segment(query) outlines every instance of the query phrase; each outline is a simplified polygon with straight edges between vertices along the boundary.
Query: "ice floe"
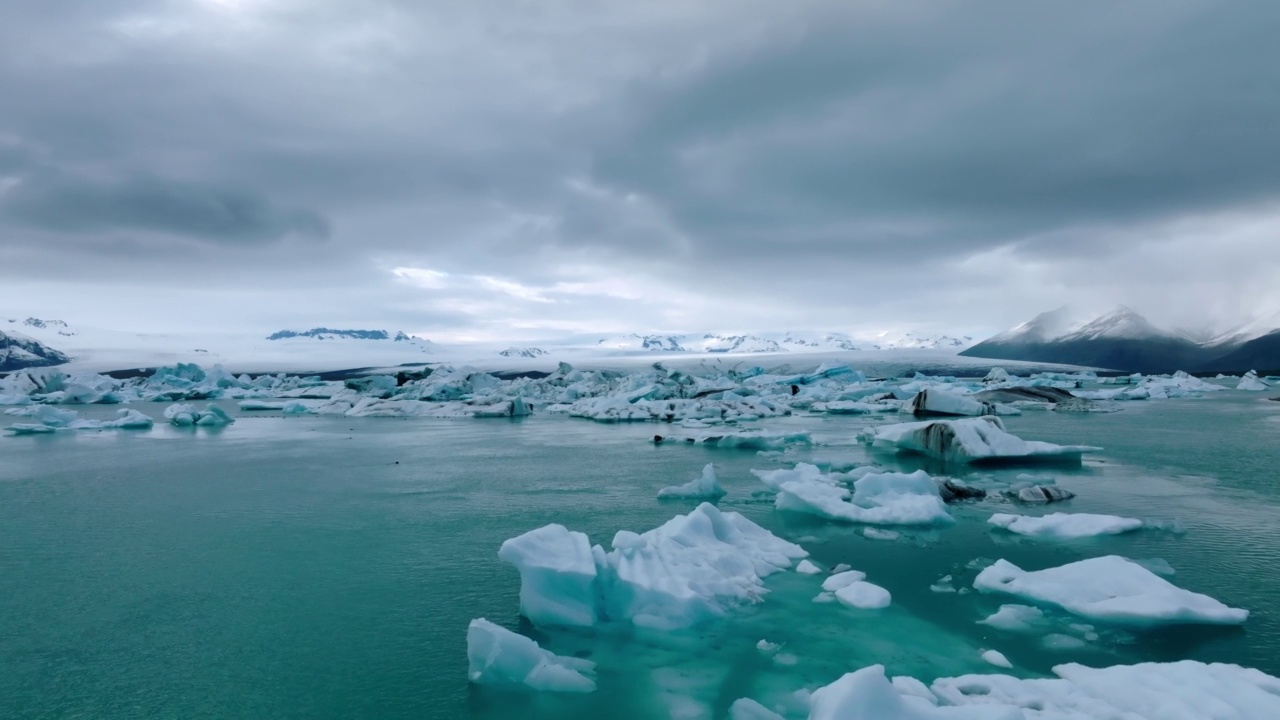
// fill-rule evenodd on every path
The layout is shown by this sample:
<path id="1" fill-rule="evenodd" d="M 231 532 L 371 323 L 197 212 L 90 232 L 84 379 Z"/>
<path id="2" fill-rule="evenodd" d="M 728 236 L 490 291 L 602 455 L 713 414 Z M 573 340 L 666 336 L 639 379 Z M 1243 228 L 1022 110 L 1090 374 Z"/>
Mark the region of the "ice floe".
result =
<path id="1" fill-rule="evenodd" d="M 942 461 L 960 464 L 992 462 L 1035 462 L 1040 461 L 1079 462 L 1082 454 L 1100 449 L 1092 446 L 1063 446 L 1041 441 L 1027 441 L 1007 432 L 999 418 L 991 416 L 897 424 L 867 429 L 864 434 L 874 447 L 921 454 Z"/>
<path id="2" fill-rule="evenodd" d="M 1248 611 L 1229 607 L 1213 598 L 1177 587 L 1139 564 L 1122 557 L 1112 555 L 1078 561 L 1061 566 L 1033 572 L 1026 571 L 1002 559 L 983 570 L 974 581 L 974 588 L 983 592 L 1009 594 L 1023 599 L 1058 607 L 1077 616 L 1119 624 L 1139 626 L 1200 623 L 1211 624 L 1241 624 L 1248 618 Z"/>
<path id="3" fill-rule="evenodd" d="M 1066 540 L 1119 534 L 1140 529 L 1145 525 L 1141 520 L 1110 515 L 1083 513 L 1054 513 L 1039 517 L 1026 516 L 1000 513 L 989 517 L 988 523 L 1013 533 L 1026 536 L 1041 538 Z"/>
<path id="4" fill-rule="evenodd" d="M 189 404 L 175 404 L 165 408 L 164 417 L 172 424 L 178 426 L 200 426 L 205 427 L 229 425 L 235 420 L 227 412 L 217 405 L 209 404 L 202 409 L 197 409 L 195 405 Z"/>
<path id="5" fill-rule="evenodd" d="M 584 659 L 556 655 L 542 648 L 533 640 L 508 630 L 484 619 L 471 620 L 467 633 L 468 679 L 475 684 L 522 685 L 534 690 L 560 692 L 593 692 L 596 688 L 594 677 L 595 663 Z"/>
<path id="6" fill-rule="evenodd" d="M 811 694 L 809 720 L 848 720 L 854 718 L 873 718 L 877 720 L 1077 720 L 1109 718 L 1132 720 L 1266 720 L 1280 716 L 1280 679 L 1236 665 L 1184 661 L 1091 668 L 1074 663 L 1053 667 L 1054 678 L 1022 679 L 1000 674 L 974 674 L 936 680 L 927 687 L 912 678 L 887 678 L 883 666 L 875 665 L 848 674 Z"/>
<path id="7" fill-rule="evenodd" d="M 769 488 L 776 490 L 775 507 L 780 510 L 809 514 L 832 520 L 881 525 L 924 525 L 949 524 L 953 521 L 942 499 L 938 483 L 923 470 L 908 474 L 885 472 L 854 471 L 858 478 L 852 482 L 852 491 L 841 483 L 849 477 L 823 474 L 815 465 L 799 464 L 793 470 L 753 471 Z"/>

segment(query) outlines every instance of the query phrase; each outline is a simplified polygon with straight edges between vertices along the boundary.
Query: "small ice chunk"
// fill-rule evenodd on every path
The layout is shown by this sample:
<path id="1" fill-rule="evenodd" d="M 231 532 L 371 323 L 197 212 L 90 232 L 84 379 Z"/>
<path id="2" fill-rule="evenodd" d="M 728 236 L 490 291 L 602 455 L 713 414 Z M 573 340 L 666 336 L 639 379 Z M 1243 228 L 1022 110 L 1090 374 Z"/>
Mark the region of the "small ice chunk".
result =
<path id="1" fill-rule="evenodd" d="M 866 574 L 859 571 L 847 570 L 828 577 L 823 583 L 822 587 L 824 591 L 834 592 L 854 583 L 865 580 Z"/>
<path id="2" fill-rule="evenodd" d="M 857 581 L 835 591 L 836 599 L 844 605 L 861 609 L 879 609 L 887 607 L 891 604 L 891 596 L 888 590 L 876 585 L 863 581 Z"/>
<path id="3" fill-rule="evenodd" d="M 774 712 L 758 702 L 747 698 L 737 699 L 729 708 L 729 720 L 784 720 L 783 716 Z"/>
<path id="4" fill-rule="evenodd" d="M 956 593 L 957 589 L 952 584 L 953 579 L 951 575 L 948 574 L 939 579 L 938 581 L 930 586 L 930 591 L 937 593 Z"/>
<path id="5" fill-rule="evenodd" d="M 795 666 L 798 662 L 798 657 L 789 653 L 778 653 L 773 658 L 774 663 L 781 666 Z"/>
<path id="6" fill-rule="evenodd" d="M 1087 643 L 1079 638 L 1060 633 L 1052 633 L 1040 639 L 1042 646 L 1049 650 L 1066 651 L 1083 649 L 1087 647 Z"/>
<path id="7" fill-rule="evenodd" d="M 1068 500 L 1076 496 L 1073 492 L 1051 485 L 1032 485 L 1034 486 L 1020 488 L 1013 492 L 1013 498 L 1019 502 L 1031 504 L 1043 504 Z"/>
<path id="8" fill-rule="evenodd" d="M 539 647 L 535 641 L 496 625 L 484 619 L 471 620 L 467 635 L 467 648 L 469 665 L 468 678 L 473 683 L 484 684 L 524 685 L 536 690 L 563 692 L 592 692 L 597 688 L 593 677 L 595 664 L 587 660 L 556 655 Z"/>
<path id="9" fill-rule="evenodd" d="M 799 562 L 796 567 L 796 572 L 800 574 L 810 575 L 814 574 L 818 574 L 822 572 L 821 568 L 814 563 L 807 559 L 804 559 Z"/>
<path id="10" fill-rule="evenodd" d="M 1143 626 L 1186 623 L 1241 624 L 1248 618 L 1248 611 L 1229 607 L 1210 597 L 1177 587 L 1138 564 L 1115 555 L 1088 559 L 1041 571 L 1029 572 L 1001 559 L 980 573 L 974 581 L 974 587 L 983 592 L 1001 592 L 1034 601 L 1055 605 L 1078 616 L 1117 623 Z"/>
<path id="11" fill-rule="evenodd" d="M 1012 663 L 1001 652 L 994 650 L 987 650 L 981 653 L 981 657 L 985 662 L 998 667 L 1009 669 L 1013 667 Z"/>
<path id="12" fill-rule="evenodd" d="M 1119 534 L 1140 529 L 1145 524 L 1141 520 L 1110 515 L 1083 513 L 1053 513 L 1042 517 L 1035 517 L 1006 514 L 995 514 L 989 518 L 988 523 L 1016 534 L 1039 538 L 1065 540 Z"/>
<path id="13" fill-rule="evenodd" d="M 899 539 L 900 535 L 897 531 L 887 530 L 871 527 L 863 529 L 862 533 L 867 539 L 884 540 L 890 541 Z"/>
<path id="14" fill-rule="evenodd" d="M 770 642 L 762 638 L 756 645 L 756 648 L 761 651 L 767 653 L 775 653 L 781 648 L 780 644 Z"/>
<path id="15" fill-rule="evenodd" d="M 1042 610 L 1032 606 L 1013 604 L 1006 604 L 1000 606 L 997 612 L 977 623 L 1004 630 L 1016 632 L 1027 632 L 1032 631 L 1046 623 L 1046 619 Z"/>
<path id="16" fill-rule="evenodd" d="M 848 571 L 852 569 L 850 565 L 845 563 L 840 563 L 835 566 L 832 570 L 832 574 L 839 574 Z"/>
<path id="17" fill-rule="evenodd" d="M 700 477 L 682 485 L 666 487 L 661 489 L 658 493 L 658 498 L 699 499 L 716 499 L 725 495 L 726 491 L 719 485 L 713 463 L 707 463 L 703 469 Z"/>

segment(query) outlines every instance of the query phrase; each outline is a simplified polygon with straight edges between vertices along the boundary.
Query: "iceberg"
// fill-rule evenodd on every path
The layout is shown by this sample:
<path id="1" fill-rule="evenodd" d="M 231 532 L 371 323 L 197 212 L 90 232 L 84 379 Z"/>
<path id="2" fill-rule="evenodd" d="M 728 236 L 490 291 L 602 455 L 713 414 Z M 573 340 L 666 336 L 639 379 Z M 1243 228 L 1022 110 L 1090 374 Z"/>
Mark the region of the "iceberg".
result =
<path id="1" fill-rule="evenodd" d="M 867 434 L 873 447 L 920 454 L 946 462 L 959 464 L 1005 462 L 1080 462 L 1082 454 L 1101 449 L 1089 446 L 1063 446 L 1041 441 L 1026 441 L 1007 432 L 1001 420 L 993 415 L 984 417 L 896 424 L 867 430 Z"/>
<path id="2" fill-rule="evenodd" d="M 973 584 L 980 592 L 1009 594 L 1023 599 L 1055 606 L 1078 616 L 1125 625 L 1146 626 L 1165 624 L 1241 624 L 1248 618 L 1248 611 L 1229 607 L 1210 597 L 1177 587 L 1139 564 L 1118 556 L 1103 556 L 1040 571 L 1028 572 L 1002 559 L 980 572 Z"/>
<path id="3" fill-rule="evenodd" d="M 1036 484 L 1011 490 L 1004 494 L 1019 502 L 1030 504 L 1044 504 L 1072 499 L 1076 495 L 1070 491 L 1051 485 Z"/>
<path id="4" fill-rule="evenodd" d="M 936 680 L 928 687 L 911 677 L 886 678 L 883 666 L 876 665 L 852 672 L 811 694 L 809 720 L 848 720 L 852 718 L 882 720 L 1079 720 L 1091 719 L 1158 720 L 1269 720 L 1280 716 L 1280 679 L 1236 665 L 1184 661 L 1091 668 L 1072 663 L 1053 667 L 1054 678 L 1022 679 L 1002 674 L 973 674 Z"/>
<path id="5" fill-rule="evenodd" d="M 1118 534 L 1140 529 L 1145 525 L 1142 520 L 1109 515 L 1082 513 L 1053 513 L 1040 517 L 1034 517 L 1009 514 L 995 514 L 988 519 L 988 523 L 1020 535 L 1040 538 L 1066 540 Z"/>
<path id="6" fill-rule="evenodd" d="M 556 655 L 543 649 L 534 641 L 481 618 L 471 621 L 467 632 L 468 677 L 471 682 L 478 684 L 523 685 L 535 690 L 559 692 L 591 692 L 595 690 L 594 663 L 584 659 Z"/>
<path id="7" fill-rule="evenodd" d="M 1014 667 L 1004 654 L 994 650 L 986 650 L 981 653 L 981 658 L 986 662 L 992 665 L 1003 668 L 1010 669 Z"/>
<path id="8" fill-rule="evenodd" d="M 1260 379 L 1256 371 L 1250 369 L 1241 379 L 1237 386 L 1236 390 L 1247 391 L 1265 391 L 1271 389 L 1269 385 Z"/>
<path id="9" fill-rule="evenodd" d="M 203 409 L 198 409 L 192 404 L 174 404 L 165 409 L 164 416 L 172 424 L 178 426 L 223 426 L 233 423 L 234 419 L 221 408 L 213 404 L 209 404 Z"/>
<path id="10" fill-rule="evenodd" d="M 938 485 L 924 470 L 909 474 L 893 473 L 867 473 L 854 482 L 853 493 L 836 483 L 828 476 L 807 476 L 780 483 L 774 506 L 780 510 L 805 513 L 832 520 L 883 525 L 921 525 L 948 524 L 954 521 L 941 497 Z"/>
<path id="11" fill-rule="evenodd" d="M 504 542 L 499 557 L 515 565 L 521 574 L 521 613 L 537 624 L 591 626 L 603 621 L 622 622 L 659 630 L 676 630 L 725 614 L 733 606 L 760 601 L 766 592 L 762 578 L 792 567 L 792 562 L 808 556 L 804 549 L 775 536 L 737 513 L 721 511 L 707 502 L 695 509 L 643 534 L 627 531 L 617 532 L 608 553 L 599 545 L 588 548 L 586 536 L 553 524 Z"/>
<path id="12" fill-rule="evenodd" d="M 1016 604 L 1004 604 L 994 613 L 977 623 L 1008 631 L 1017 632 L 1028 632 L 1045 625 L 1047 621 L 1043 611 L 1036 607 Z"/>
<path id="13" fill-rule="evenodd" d="M 983 402 L 933 389 L 926 389 L 920 391 L 908 404 L 911 413 L 917 417 L 975 416 L 997 415 L 997 409 L 995 404 Z"/>
<path id="14" fill-rule="evenodd" d="M 597 606 L 597 566 L 589 540 L 585 534 L 569 530 L 560 524 L 545 526 L 503 542 L 497 557 L 517 567 L 521 578 L 520 613 L 536 625 L 593 626 L 598 621 Z"/>
<path id="15" fill-rule="evenodd" d="M 835 592 L 835 597 L 840 603 L 850 607 L 862 609 L 881 609 L 887 607 L 891 604 L 891 595 L 886 589 L 865 581 L 859 581 L 848 584 Z"/>
<path id="16" fill-rule="evenodd" d="M 719 484 L 713 464 L 709 463 L 704 467 L 700 477 L 682 485 L 666 487 L 661 489 L 658 493 L 658 498 L 678 498 L 683 499 L 696 498 L 705 498 L 716 499 L 723 496 L 727 493 Z"/>

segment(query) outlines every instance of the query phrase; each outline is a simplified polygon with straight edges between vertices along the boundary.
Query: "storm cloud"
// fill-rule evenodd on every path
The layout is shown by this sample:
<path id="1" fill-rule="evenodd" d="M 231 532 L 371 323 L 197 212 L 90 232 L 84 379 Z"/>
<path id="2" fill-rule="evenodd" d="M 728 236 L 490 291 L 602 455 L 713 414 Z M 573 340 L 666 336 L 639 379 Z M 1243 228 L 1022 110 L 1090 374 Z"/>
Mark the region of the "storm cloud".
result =
<path id="1" fill-rule="evenodd" d="M 301 2 L 297 0 L 176 0 L 46 3 L 21 0 L 0 6 L 0 305 L 12 314 L 61 315 L 87 323 L 161 330 L 194 316 L 225 329 L 368 323 L 441 337 L 521 338 L 572 332 L 914 328 L 983 334 L 1063 303 L 1131 305 L 1168 324 L 1223 322 L 1280 308 L 1280 108 L 1280 7 L 1265 1 L 1062 2 L 797 2 L 587 3 Z M 204 301 L 182 312 L 153 300 L 170 292 L 199 293 Z"/>

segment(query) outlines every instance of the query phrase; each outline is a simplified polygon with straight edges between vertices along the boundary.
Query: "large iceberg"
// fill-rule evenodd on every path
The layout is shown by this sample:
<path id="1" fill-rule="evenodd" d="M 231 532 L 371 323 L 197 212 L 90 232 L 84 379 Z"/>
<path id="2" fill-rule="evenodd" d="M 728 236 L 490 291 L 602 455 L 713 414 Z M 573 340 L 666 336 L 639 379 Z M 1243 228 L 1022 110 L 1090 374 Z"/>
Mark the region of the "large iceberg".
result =
<path id="1" fill-rule="evenodd" d="M 523 685 L 536 690 L 566 692 L 591 692 L 595 690 L 594 663 L 584 659 L 556 655 L 542 648 L 534 641 L 481 618 L 472 620 L 467 632 L 468 680 L 477 684 Z"/>
<path id="2" fill-rule="evenodd" d="M 1035 517 L 1000 513 L 989 517 L 988 523 L 1016 534 L 1047 539 L 1074 539 L 1119 534 L 1143 528 L 1144 524 L 1142 520 L 1109 515 L 1082 513 L 1054 513 L 1040 517 Z"/>
<path id="3" fill-rule="evenodd" d="M 500 559 L 513 565 L 519 570 L 521 578 L 520 613 L 535 623 L 541 625 L 591 626 L 597 623 L 597 567 L 590 543 L 585 533 L 570 531 L 562 525 L 554 524 L 533 530 L 503 543 L 498 554 Z"/>
<path id="4" fill-rule="evenodd" d="M 696 509 L 642 534 L 626 531 L 617 532 L 608 553 L 599 545 L 586 549 L 586 536 L 558 526 L 544 527 L 505 542 L 499 556 L 515 565 L 522 575 L 521 613 L 537 624 L 586 626 L 602 621 L 625 622 L 639 626 L 665 630 L 687 627 L 724 614 L 730 607 L 760 600 L 766 592 L 761 578 L 791 567 L 793 562 L 808 555 L 802 548 L 775 536 L 737 513 L 722 511 L 705 502 Z"/>
<path id="5" fill-rule="evenodd" d="M 1063 446 L 1041 441 L 1026 441 L 1007 432 L 1001 420 L 993 415 L 984 417 L 896 424 L 867 429 L 866 434 L 874 447 L 920 454 L 947 462 L 960 464 L 971 463 L 1052 461 L 1059 462 L 1079 462 L 1083 454 L 1101 449 L 1089 446 Z"/>
<path id="6" fill-rule="evenodd" d="M 1139 626 L 1200 623 L 1211 624 L 1241 624 L 1248 618 L 1248 611 L 1229 607 L 1213 598 L 1177 587 L 1139 564 L 1118 556 L 1103 556 L 1035 572 L 1026 571 L 1002 559 L 983 570 L 974 581 L 974 587 L 983 592 L 1002 593 L 1060 608 L 1078 616 L 1120 624 Z"/>
<path id="7" fill-rule="evenodd" d="M 1280 716 L 1280 680 L 1264 673 L 1234 665 L 1185 661 L 1092 668 L 1072 663 L 1053 667 L 1054 679 L 1023 679 L 1001 674 L 975 674 L 939 679 L 928 686 L 910 677 L 886 678 L 883 666 L 872 666 L 852 672 L 810 695 L 810 720 L 1130 720 L 1271 720 Z"/>
<path id="8" fill-rule="evenodd" d="M 911 413 L 918 417 L 975 416 L 998 415 L 995 403 L 988 403 L 934 389 L 926 389 L 920 391 L 908 404 Z"/>

